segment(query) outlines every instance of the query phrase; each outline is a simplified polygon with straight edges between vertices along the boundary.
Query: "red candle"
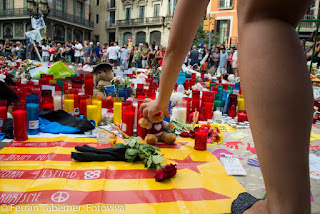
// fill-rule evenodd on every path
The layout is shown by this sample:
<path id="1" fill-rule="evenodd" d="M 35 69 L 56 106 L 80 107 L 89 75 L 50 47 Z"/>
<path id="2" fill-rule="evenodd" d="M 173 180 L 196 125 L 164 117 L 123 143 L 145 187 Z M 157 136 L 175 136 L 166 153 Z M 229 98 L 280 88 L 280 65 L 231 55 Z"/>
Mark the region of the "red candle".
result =
<path id="1" fill-rule="evenodd" d="M 248 121 L 247 116 L 247 114 L 243 112 L 239 112 L 238 117 L 238 122 L 241 122 Z"/>
<path id="2" fill-rule="evenodd" d="M 203 132 L 199 131 L 201 132 L 196 132 L 195 135 L 195 142 L 194 149 L 199 150 L 206 150 L 207 148 L 207 136 L 208 136 L 207 132 Z"/>
<path id="3" fill-rule="evenodd" d="M 53 97 L 43 97 L 42 100 L 42 109 L 49 109 L 54 110 L 54 108 Z"/>
<path id="4" fill-rule="evenodd" d="M 133 134 L 133 130 L 135 114 L 135 107 L 133 106 L 125 106 L 124 109 L 122 120 L 122 129 L 127 135 L 132 136 Z"/>
<path id="5" fill-rule="evenodd" d="M 18 102 L 14 102 L 13 104 L 12 102 L 13 114 L 13 124 L 14 140 L 17 141 L 24 141 L 28 139 L 27 124 L 27 120 L 26 103 Z"/>
<path id="6" fill-rule="evenodd" d="M 86 74 L 85 77 L 84 81 L 85 89 L 85 94 L 87 95 L 91 95 L 92 97 L 93 93 L 93 75 L 91 74 Z"/>
<path id="7" fill-rule="evenodd" d="M 0 130 L 1 132 L 4 121 L 7 119 L 7 101 L 5 100 L 0 100 Z"/>
<path id="8" fill-rule="evenodd" d="M 205 119 L 207 120 L 212 119 L 213 115 L 213 102 L 205 102 Z"/>
<path id="9" fill-rule="evenodd" d="M 196 90 L 192 90 L 192 110 L 193 112 L 197 110 L 199 110 L 200 104 L 200 91 Z"/>
<path id="10" fill-rule="evenodd" d="M 82 115 L 86 116 L 87 106 L 87 99 L 90 99 L 90 96 L 88 95 L 81 95 L 80 100 L 79 111 L 80 115 Z"/>
<path id="11" fill-rule="evenodd" d="M 147 129 L 143 128 L 139 125 L 139 122 L 137 125 L 137 136 L 141 137 L 143 140 L 147 134 Z M 138 119 L 139 117 L 138 122 L 139 120 L 139 119 L 143 117 L 143 114 L 140 113 Z M 140 105 L 139 105 L 139 109 L 140 109 Z M 139 104 L 139 101 L 138 103 Z"/>

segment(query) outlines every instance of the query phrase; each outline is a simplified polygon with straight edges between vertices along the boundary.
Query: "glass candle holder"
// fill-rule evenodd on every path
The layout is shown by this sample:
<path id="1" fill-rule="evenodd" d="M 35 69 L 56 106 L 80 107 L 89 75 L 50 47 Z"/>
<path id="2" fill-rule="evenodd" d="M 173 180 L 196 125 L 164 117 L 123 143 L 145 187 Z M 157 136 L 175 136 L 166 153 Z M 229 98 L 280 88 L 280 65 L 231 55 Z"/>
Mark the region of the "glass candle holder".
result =
<path id="1" fill-rule="evenodd" d="M 17 141 L 24 141 L 28 139 L 28 133 L 27 118 L 26 103 L 24 102 L 13 102 L 12 105 L 13 115 L 12 113 L 13 119 L 13 126 L 14 140 Z"/>
<path id="2" fill-rule="evenodd" d="M 196 132 L 195 135 L 195 142 L 194 149 L 203 151 L 206 150 L 207 150 L 207 140 L 208 134 L 207 132 L 203 132 L 199 131 L 201 132 Z"/>
<path id="3" fill-rule="evenodd" d="M 55 111 L 63 109 L 62 108 L 62 92 L 60 91 L 55 91 L 55 95 L 53 97 L 54 109 Z"/>
<path id="4" fill-rule="evenodd" d="M 114 114 L 113 121 L 114 123 L 118 123 L 121 124 L 122 116 L 122 104 L 123 98 L 118 97 L 118 99 L 117 97 L 114 101 Z"/>
<path id="5" fill-rule="evenodd" d="M 0 132 L 1 132 L 3 125 L 3 124 L 5 121 L 6 119 L 7 121 L 7 100 L 0 100 Z"/>
<path id="6" fill-rule="evenodd" d="M 90 95 L 82 95 L 80 96 L 80 100 L 79 111 L 80 115 L 84 115 L 85 117 L 87 116 L 86 111 L 87 113 L 87 100 L 90 99 Z"/>
<path id="7" fill-rule="evenodd" d="M 186 108 L 186 122 L 190 122 L 189 121 L 190 110 L 191 98 L 185 97 L 183 98 L 183 102 L 182 106 Z"/>
<path id="8" fill-rule="evenodd" d="M 125 106 L 124 109 L 122 121 L 122 129 L 127 135 L 132 136 L 133 134 L 133 129 L 135 116 L 135 112 L 136 108 L 135 107 L 130 105 L 131 106 Z"/>
<path id="9" fill-rule="evenodd" d="M 64 97 L 64 111 L 65 111 L 71 115 L 74 115 L 74 95 L 72 94 L 65 94 Z"/>
<path id="10" fill-rule="evenodd" d="M 47 109 L 54 110 L 54 104 L 53 97 L 42 97 L 42 109 Z"/>
<path id="11" fill-rule="evenodd" d="M 200 104 L 200 91 L 196 90 L 192 90 L 192 110 L 193 112 L 197 110 L 199 110 Z"/>
<path id="12" fill-rule="evenodd" d="M 207 120 L 211 120 L 213 116 L 213 102 L 205 102 L 205 119 Z"/>
<path id="13" fill-rule="evenodd" d="M 27 118 L 28 130 L 28 134 L 33 135 L 39 134 L 39 95 L 32 94 L 30 95 L 26 95 L 26 99 L 27 105 L 26 104 L 27 112 Z"/>
<path id="14" fill-rule="evenodd" d="M 91 95 L 92 97 L 93 93 L 93 75 L 91 74 L 86 74 L 84 80 L 85 90 L 85 94 L 87 95 Z"/>
<path id="15" fill-rule="evenodd" d="M 87 113 L 87 119 L 93 119 L 95 122 L 97 126 L 99 121 L 99 120 L 97 112 L 98 110 L 97 102 L 96 101 L 91 99 L 87 99 L 87 110 L 86 115 Z"/>

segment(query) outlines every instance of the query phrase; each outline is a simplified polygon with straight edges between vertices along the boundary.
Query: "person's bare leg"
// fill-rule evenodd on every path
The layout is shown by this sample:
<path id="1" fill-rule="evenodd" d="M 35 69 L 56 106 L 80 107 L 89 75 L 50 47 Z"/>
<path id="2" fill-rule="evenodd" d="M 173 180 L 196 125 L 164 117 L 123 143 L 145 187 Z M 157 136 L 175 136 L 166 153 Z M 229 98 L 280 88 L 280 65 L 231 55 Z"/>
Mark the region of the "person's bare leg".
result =
<path id="1" fill-rule="evenodd" d="M 308 160 L 310 133 L 312 120 L 313 104 L 312 88 L 304 54 L 294 28 L 304 13 L 308 4 L 307 0 L 239 0 L 238 5 L 239 27 L 239 71 L 241 79 L 241 85 L 243 92 L 254 141 L 267 192 L 267 201 L 257 203 L 244 213 L 258 213 L 257 208 L 266 209 L 267 213 L 295 214 L 310 213 L 310 185 Z"/>

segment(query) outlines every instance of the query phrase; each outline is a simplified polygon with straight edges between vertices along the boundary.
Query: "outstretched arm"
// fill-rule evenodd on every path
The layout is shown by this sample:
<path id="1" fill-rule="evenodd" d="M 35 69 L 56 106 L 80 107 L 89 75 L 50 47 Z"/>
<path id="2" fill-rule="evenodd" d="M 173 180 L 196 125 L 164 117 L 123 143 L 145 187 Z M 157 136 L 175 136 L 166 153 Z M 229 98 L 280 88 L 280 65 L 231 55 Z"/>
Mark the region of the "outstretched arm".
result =
<path id="1" fill-rule="evenodd" d="M 170 33 L 167 49 L 164 58 L 162 67 L 160 84 L 159 89 L 159 95 L 156 101 L 152 101 L 148 100 L 146 103 L 142 104 L 140 109 L 143 113 L 145 117 L 148 116 L 150 120 L 152 116 L 162 110 L 163 112 L 167 114 L 167 110 L 170 99 L 171 93 L 174 88 L 175 84 L 180 72 L 181 67 L 192 43 L 200 23 L 203 18 L 204 17 L 209 0 L 180 0 L 177 4 L 171 28 Z"/>

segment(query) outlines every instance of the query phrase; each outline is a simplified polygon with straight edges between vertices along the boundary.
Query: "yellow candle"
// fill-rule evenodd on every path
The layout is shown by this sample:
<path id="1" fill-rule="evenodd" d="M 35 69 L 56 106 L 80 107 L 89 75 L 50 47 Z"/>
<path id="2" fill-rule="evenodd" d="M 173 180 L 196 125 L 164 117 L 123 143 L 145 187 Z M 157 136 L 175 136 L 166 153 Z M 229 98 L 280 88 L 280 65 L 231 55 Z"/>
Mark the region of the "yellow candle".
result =
<path id="1" fill-rule="evenodd" d="M 238 99 L 238 113 L 240 111 L 244 111 L 245 110 L 245 106 L 244 99 L 242 95 L 240 95 Z"/>
<path id="2" fill-rule="evenodd" d="M 102 102 L 103 101 L 99 100 L 97 102 L 97 115 L 98 121 L 101 121 L 101 116 L 102 106 Z"/>
<path id="3" fill-rule="evenodd" d="M 49 80 L 49 84 L 52 85 L 56 84 L 56 80 Z"/>
<path id="4" fill-rule="evenodd" d="M 73 115 L 74 115 L 74 100 L 70 99 L 65 99 L 64 102 L 64 111 L 65 111 L 70 114 Z"/>
<path id="5" fill-rule="evenodd" d="M 97 115 L 98 117 L 97 110 L 98 109 L 97 105 L 87 105 L 87 119 L 93 119 L 96 123 L 97 126 L 98 124 L 98 119 Z"/>
<path id="6" fill-rule="evenodd" d="M 120 102 L 114 102 L 114 116 L 113 121 L 114 123 L 118 123 L 121 124 L 122 114 L 122 103 Z"/>

